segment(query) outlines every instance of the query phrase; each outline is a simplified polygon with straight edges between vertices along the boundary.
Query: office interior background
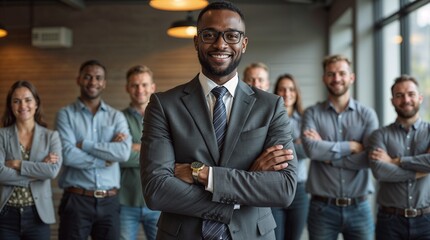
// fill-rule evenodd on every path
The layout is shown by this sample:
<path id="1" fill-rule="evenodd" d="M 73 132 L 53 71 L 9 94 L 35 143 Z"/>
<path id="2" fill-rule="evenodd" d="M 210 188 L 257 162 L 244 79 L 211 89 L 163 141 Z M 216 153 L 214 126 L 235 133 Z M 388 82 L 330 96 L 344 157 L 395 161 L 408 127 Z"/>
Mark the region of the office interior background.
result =
<path id="1" fill-rule="evenodd" d="M 128 106 L 129 98 L 125 90 L 125 74 L 128 68 L 137 64 L 148 65 L 153 71 L 158 91 L 164 91 L 192 79 L 199 71 L 199 64 L 192 39 L 172 38 L 165 33 L 172 22 L 186 18 L 187 12 L 162 11 L 150 7 L 147 0 L 0 0 L 0 24 L 8 30 L 8 35 L 0 39 L 0 112 L 3 113 L 8 89 L 16 80 L 28 80 L 35 84 L 41 96 L 44 113 L 50 128 L 54 128 L 55 115 L 60 108 L 74 101 L 79 94 L 76 78 L 80 64 L 88 59 L 97 59 L 107 66 L 107 87 L 102 98 L 118 110 Z M 243 69 L 252 62 L 264 62 L 269 66 L 272 85 L 280 74 L 291 73 L 296 77 L 302 92 L 305 108 L 326 98 L 326 90 L 322 82 L 322 59 L 329 54 L 343 54 L 352 59 L 356 80 L 353 90 L 353 97 L 377 111 L 381 126 L 393 122 L 396 115 L 391 105 L 390 88 L 394 78 L 402 74 L 410 74 L 418 79 L 424 100 L 421 110 L 421 118 L 430 121 L 430 0 L 237 0 L 233 1 L 245 13 L 246 35 L 249 39 L 248 47 L 239 68 L 239 76 L 243 77 Z M 70 46 L 44 47 L 33 43 L 33 28 L 68 28 L 72 34 L 72 41 Z M 199 11 L 194 11 L 190 14 L 196 19 Z M 61 190 L 55 189 L 53 194 L 59 194 Z"/>

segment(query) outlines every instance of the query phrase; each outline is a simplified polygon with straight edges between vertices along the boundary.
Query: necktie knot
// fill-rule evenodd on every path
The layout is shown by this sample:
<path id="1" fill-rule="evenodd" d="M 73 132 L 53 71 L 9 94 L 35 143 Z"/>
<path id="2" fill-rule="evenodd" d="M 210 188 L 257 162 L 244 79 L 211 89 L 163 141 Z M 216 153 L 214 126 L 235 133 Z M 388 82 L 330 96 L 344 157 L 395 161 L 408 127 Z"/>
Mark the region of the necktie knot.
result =
<path id="1" fill-rule="evenodd" d="M 216 99 L 220 99 L 221 98 L 227 93 L 227 89 L 223 86 L 219 87 L 216 87 L 211 90 L 212 94 L 213 93 L 216 98 Z"/>

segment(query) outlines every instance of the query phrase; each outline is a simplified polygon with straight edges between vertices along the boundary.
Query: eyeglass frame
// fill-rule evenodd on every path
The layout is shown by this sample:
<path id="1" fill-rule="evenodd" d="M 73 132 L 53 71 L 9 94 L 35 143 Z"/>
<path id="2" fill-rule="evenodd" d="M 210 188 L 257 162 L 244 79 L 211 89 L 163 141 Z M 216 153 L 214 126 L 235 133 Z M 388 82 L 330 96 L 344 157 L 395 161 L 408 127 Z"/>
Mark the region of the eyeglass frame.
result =
<path id="1" fill-rule="evenodd" d="M 228 44 L 238 44 L 241 40 L 245 33 L 244 31 L 237 30 L 233 30 L 219 31 L 212 29 L 203 29 L 197 32 L 197 36 L 199 36 L 203 43 L 212 44 L 216 42 L 219 38 L 221 34 L 221 36 L 224 42 L 225 42 Z M 217 35 L 213 42 L 206 42 L 203 40 L 203 36 L 201 36 L 201 33 L 204 31 L 212 31 L 217 33 Z M 226 41 L 225 37 L 225 33 L 228 32 L 238 32 L 240 36 L 238 41 L 234 43 L 230 43 Z"/>

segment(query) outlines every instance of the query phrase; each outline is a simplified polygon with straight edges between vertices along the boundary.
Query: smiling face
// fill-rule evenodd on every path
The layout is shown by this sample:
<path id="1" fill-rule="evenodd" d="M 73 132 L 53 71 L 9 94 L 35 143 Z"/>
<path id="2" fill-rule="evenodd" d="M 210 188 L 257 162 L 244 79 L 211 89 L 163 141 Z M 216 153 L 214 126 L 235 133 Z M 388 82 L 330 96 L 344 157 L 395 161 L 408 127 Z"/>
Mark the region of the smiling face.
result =
<path id="1" fill-rule="evenodd" d="M 262 90 L 267 91 L 268 91 L 270 87 L 269 74 L 264 68 L 258 67 L 254 67 L 256 68 L 252 68 L 248 69 L 244 77 L 244 81 L 248 84 L 256 87 Z"/>
<path id="2" fill-rule="evenodd" d="M 343 60 L 330 63 L 326 66 L 324 71 L 323 80 L 330 95 L 334 97 L 340 97 L 348 93 L 349 88 L 353 83 L 355 79 L 354 75 L 351 71 L 349 66 L 347 62 Z"/>
<path id="3" fill-rule="evenodd" d="M 154 93 L 155 89 L 155 85 L 150 74 L 146 72 L 135 74 L 134 74 L 129 77 L 127 83 L 126 90 L 129 94 L 131 99 L 132 105 L 138 107 L 138 106 L 147 105 L 149 101 L 151 94 Z"/>
<path id="4" fill-rule="evenodd" d="M 284 78 L 279 81 L 276 91 L 276 94 L 280 96 L 284 99 L 284 104 L 286 108 L 290 108 L 292 109 L 297 100 L 297 93 L 296 88 L 294 83 L 291 79 L 287 78 Z"/>
<path id="5" fill-rule="evenodd" d="M 417 85 L 411 81 L 404 81 L 398 83 L 393 87 L 392 91 L 392 95 L 393 95 L 391 100 L 396 112 L 397 112 L 399 118 L 405 119 L 417 118 L 420 106 L 423 100 L 423 97 L 418 91 Z"/>
<path id="6" fill-rule="evenodd" d="M 36 102 L 35 98 L 29 89 L 25 87 L 19 87 L 13 92 L 11 100 L 11 108 L 17 122 L 34 121 L 34 117 L 38 106 Z"/>
<path id="7" fill-rule="evenodd" d="M 220 33 L 219 36 L 214 43 L 204 43 L 202 40 L 200 35 L 194 37 L 195 50 L 197 49 L 199 61 L 202 67 L 202 73 L 212 80 L 219 84 L 223 84 L 234 76 L 237 70 L 237 67 L 240 62 L 242 54 L 246 49 L 248 38 L 242 35 L 239 42 L 235 44 L 227 44 L 224 40 Z M 245 31 L 245 26 L 239 14 L 233 11 L 224 9 L 220 10 L 215 10 L 211 9 L 203 14 L 198 24 L 199 31 L 206 30 L 213 30 L 221 32 L 232 30 Z"/>
<path id="8" fill-rule="evenodd" d="M 106 87 L 105 72 L 102 67 L 95 65 L 88 65 L 81 71 L 77 79 L 77 83 L 80 87 L 81 97 L 84 100 L 92 100 L 100 98 L 101 94 Z"/>

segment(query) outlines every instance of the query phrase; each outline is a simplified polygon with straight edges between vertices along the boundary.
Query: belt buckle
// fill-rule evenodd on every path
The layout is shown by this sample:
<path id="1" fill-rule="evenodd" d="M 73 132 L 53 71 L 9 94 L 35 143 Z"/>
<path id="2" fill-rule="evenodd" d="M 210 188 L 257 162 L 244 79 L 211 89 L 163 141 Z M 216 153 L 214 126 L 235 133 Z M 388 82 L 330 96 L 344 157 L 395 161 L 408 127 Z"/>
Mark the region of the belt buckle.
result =
<path id="1" fill-rule="evenodd" d="M 418 213 L 417 209 L 410 208 L 408 209 L 404 209 L 404 217 L 407 218 L 412 218 L 417 217 Z"/>
<path id="2" fill-rule="evenodd" d="M 106 190 L 95 190 L 94 193 L 94 197 L 97 198 L 104 198 L 106 196 L 107 192 Z"/>
<path id="3" fill-rule="evenodd" d="M 336 200 L 335 202 L 336 206 L 343 207 L 345 207 L 351 205 L 352 199 L 350 198 L 337 198 L 334 200 Z"/>

